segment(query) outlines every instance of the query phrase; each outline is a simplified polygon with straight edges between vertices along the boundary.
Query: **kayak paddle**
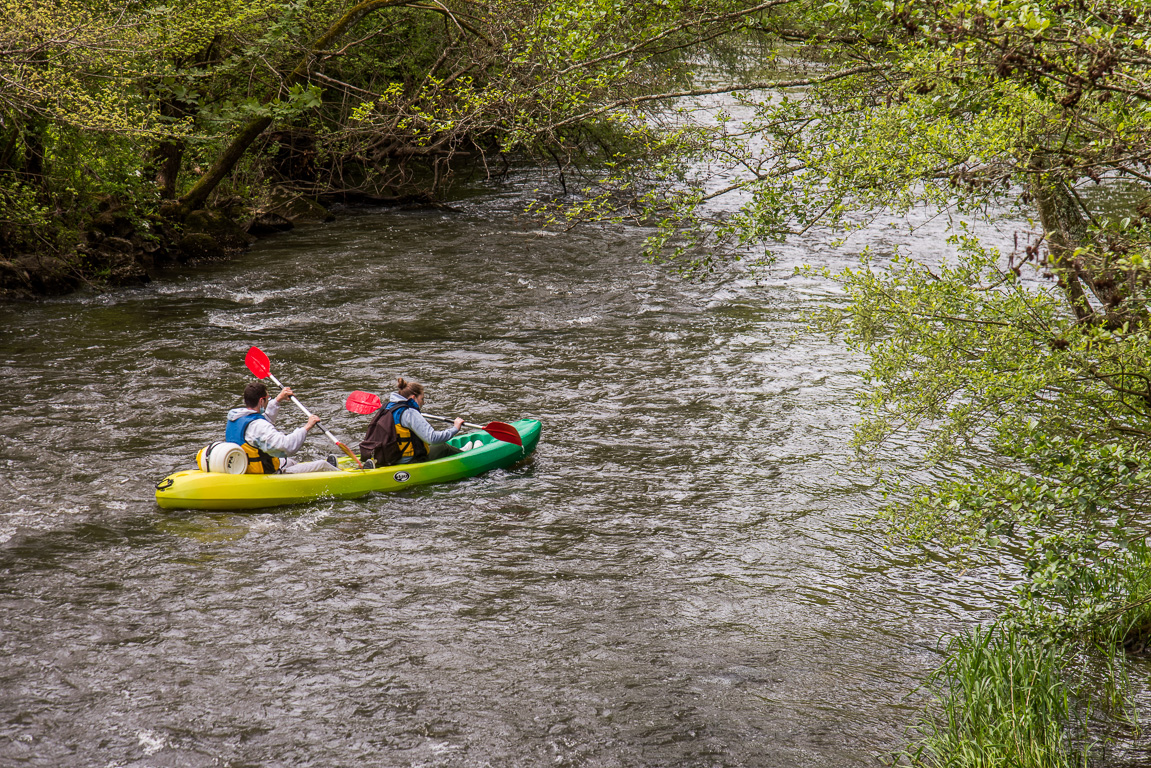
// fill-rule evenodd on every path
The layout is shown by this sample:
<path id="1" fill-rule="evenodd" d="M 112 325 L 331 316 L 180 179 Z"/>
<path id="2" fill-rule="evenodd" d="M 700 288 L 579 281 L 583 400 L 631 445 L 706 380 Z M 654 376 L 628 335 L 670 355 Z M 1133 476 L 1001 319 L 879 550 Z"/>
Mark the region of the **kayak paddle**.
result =
<path id="1" fill-rule="evenodd" d="M 245 358 L 245 363 L 251 372 L 258 378 L 269 378 L 283 390 L 284 386 L 271 372 L 269 357 L 257 347 L 253 346 L 248 351 Z M 358 456 L 345 444 L 332 435 L 322 424 L 318 422 L 318 425 L 329 440 L 355 461 L 358 467 L 364 467 Z M 309 418 L 313 415 L 293 394 L 290 398 Z"/>
<path id="2" fill-rule="evenodd" d="M 522 439 L 517 429 L 508 423 L 493 421 L 485 426 L 464 422 L 464 426 L 485 431 L 496 439 L 522 447 Z M 363 391 L 355 391 L 348 396 L 345 405 L 348 410 L 363 415 L 368 415 L 373 413 L 383 406 L 381 399 L 374 394 Z M 454 422 L 454 418 L 426 414 L 421 411 L 421 415 L 428 419 L 446 422 Z"/>

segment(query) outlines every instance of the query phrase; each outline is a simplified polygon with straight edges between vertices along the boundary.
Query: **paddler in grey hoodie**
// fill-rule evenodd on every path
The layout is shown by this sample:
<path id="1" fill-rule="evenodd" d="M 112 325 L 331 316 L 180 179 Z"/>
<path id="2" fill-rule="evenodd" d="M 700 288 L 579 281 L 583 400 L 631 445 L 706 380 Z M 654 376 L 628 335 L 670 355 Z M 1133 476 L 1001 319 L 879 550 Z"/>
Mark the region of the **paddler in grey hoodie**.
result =
<path id="1" fill-rule="evenodd" d="M 300 473 L 338 470 L 333 457 L 323 460 L 301 463 L 289 457 L 301 448 L 309 432 L 320 420 L 319 416 L 311 415 L 305 425 L 288 434 L 275 429 L 274 422 L 282 400 L 293 395 L 293 391 L 287 387 L 283 388 L 274 399 L 269 402 L 266 386 L 261 382 L 253 382 L 246 387 L 244 393 L 245 406 L 231 409 L 227 416 L 225 440 L 241 445 L 249 458 L 248 473 L 269 474 L 277 472 L 290 473 Z"/>

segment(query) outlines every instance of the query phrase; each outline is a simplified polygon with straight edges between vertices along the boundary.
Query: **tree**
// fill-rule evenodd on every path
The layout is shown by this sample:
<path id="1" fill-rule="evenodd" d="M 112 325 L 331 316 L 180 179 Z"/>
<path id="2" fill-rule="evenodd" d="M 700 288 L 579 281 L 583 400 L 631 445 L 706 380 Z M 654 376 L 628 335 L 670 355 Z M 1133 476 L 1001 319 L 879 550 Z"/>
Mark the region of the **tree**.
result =
<path id="1" fill-rule="evenodd" d="M 846 74 L 823 81 L 813 78 L 799 95 L 778 92 L 740 98 L 756 114 L 742 126 L 726 118 L 698 145 L 697 155 L 709 161 L 733 181 L 707 194 L 697 194 L 703 179 L 695 179 L 668 206 L 666 188 L 644 199 L 643 215 L 664 215 L 669 236 L 655 245 L 680 244 L 682 252 L 717 240 L 691 239 L 691 232 L 744 244 L 787 237 L 820 226 L 849 232 L 868 211 L 904 212 L 921 202 L 961 213 L 1006 204 L 1036 211 L 1043 232 L 1021 256 L 1031 261 L 1043 260 L 1079 319 L 1120 325 L 1129 312 L 1142 316 L 1147 275 L 1141 255 L 1148 243 L 1139 217 L 1109 219 L 1082 187 L 1123 181 L 1143 190 L 1148 182 L 1151 87 L 1147 77 L 1151 22 L 1140 2 L 1087 3 L 990 1 L 977 3 L 937 1 L 922 3 L 790 3 L 786 14 L 763 20 L 759 29 L 770 43 L 802 45 L 792 65 L 812 71 L 832 62 Z M 749 196 L 751 201 L 726 218 L 705 218 L 701 203 L 733 192 Z"/>
<path id="2" fill-rule="evenodd" d="M 671 149 L 678 162 L 627 167 L 588 190 L 588 202 L 568 208 L 569 216 L 602 215 L 600 204 L 642 189 L 628 201 L 637 220 L 662 222 L 650 248 L 698 271 L 716 268 L 723 256 L 824 227 L 849 242 L 851 233 L 877 217 L 925 206 L 954 222 L 1002 212 L 1034 219 L 1010 253 L 981 243 L 962 228 L 952 229 L 958 256 L 942 266 L 905 254 L 864 254 L 861 267 L 827 277 L 843 284 L 850 302 L 820 313 L 819 324 L 870 357 L 855 444 L 866 458 L 898 431 L 921 434 L 937 472 L 898 474 L 886 520 L 900 539 L 963 547 L 968 557 L 1006 549 L 1024 568 L 1018 602 L 996 626 L 994 642 L 975 634 L 949 660 L 979 659 L 979 676 L 1000 668 L 986 660 L 1000 654 L 1006 668 L 1027 647 L 1054 649 L 1058 662 L 1039 665 L 1075 688 L 1071 699 L 1103 702 L 1085 683 L 1088 660 L 1109 659 L 1116 648 L 1140 649 L 1151 639 L 1148 532 L 1151 425 L 1151 324 L 1149 314 L 1151 111 L 1151 16 L 1142 2 L 929 1 L 925 2 L 797 3 L 760 20 L 758 31 L 772 51 L 788 50 L 802 87 L 739 92 L 739 104 L 752 115 L 739 123 L 726 114 Z M 1087 735 L 1071 738 L 1068 721 L 1033 730 L 1037 713 L 1021 706 L 1019 732 L 982 741 L 963 729 L 974 722 L 975 693 L 995 682 L 973 676 L 971 689 L 951 688 L 954 738 L 937 738 L 912 759 L 929 764 L 1020 764 L 1021 754 L 1073 762 Z M 743 196 L 733 212 L 713 213 L 707 203 L 724 195 Z M 678 152 L 689 154 L 713 176 L 685 174 Z M 1012 690 L 1006 701 L 1031 704 L 1039 700 Z"/>
<path id="3" fill-rule="evenodd" d="M 66 0 L 50 4 L 5 3 L 5 23 L 0 32 L 0 131 L 4 148 L 0 158 L 0 198 L 5 220 L 0 223 L 0 254 L 42 249 L 66 254 L 77 231 L 105 205 L 126 206 L 136 216 L 144 216 L 156 203 L 155 178 L 161 194 L 173 195 L 185 145 L 193 138 L 203 93 L 201 88 L 221 44 L 233 43 L 254 30 L 273 2 L 196 1 L 169 7 L 139 2 L 130 6 L 89 0 Z"/>
<path id="4" fill-rule="evenodd" d="M 653 95 L 690 80 L 692 55 L 719 47 L 767 9 L 789 0 L 682 0 L 641 3 L 503 0 L 318 0 L 201 0 L 173 7 L 144 1 L 125 7 L 100 0 L 70 0 L 47 7 L 7 3 L 11 11 L 0 35 L 0 81 L 4 82 L 3 179 L 6 219 L 4 254 L 35 247 L 52 210 L 60 211 L 51 248 L 66 253 L 71 239 L 110 206 L 136 223 L 130 231 L 175 239 L 192 211 L 216 199 L 259 204 L 273 184 L 309 196 L 356 194 L 379 200 L 406 195 L 431 199 L 442 194 L 458 160 L 491 171 L 516 155 L 558 162 L 562 173 L 578 157 L 595 164 L 652 139 L 647 117 L 658 103 Z M 159 210 L 175 225 L 146 222 Z"/>
<path id="5" fill-rule="evenodd" d="M 66 209 L 78 191 L 73 182 L 78 175 L 63 166 L 67 161 L 85 167 L 89 178 L 106 176 L 130 177 L 129 168 L 104 168 L 98 159 L 77 158 L 68 150 L 61 152 L 61 136 L 76 142 L 80 154 L 96 145 L 149 136 L 152 127 L 150 112 L 137 94 L 116 87 L 117 83 L 94 74 L 101 69 L 124 72 L 131 71 L 130 58 L 122 55 L 122 50 L 144 47 L 138 29 L 76 2 L 63 2 L 44 7 L 6 1 L 4 8 L 5 23 L 0 30 L 0 247 L 39 239 L 50 241 L 55 228 L 54 209 Z"/>
<path id="6" fill-rule="evenodd" d="M 800 93 L 782 77 L 767 94 L 728 88 L 753 112 L 741 125 L 723 114 L 713 127 L 696 129 L 677 149 L 691 152 L 729 182 L 704 193 L 709 177 L 684 177 L 677 167 L 644 164 L 657 172 L 633 208 L 641 220 L 662 217 L 662 231 L 652 242 L 706 269 L 723 247 L 767 243 L 823 226 L 846 237 L 881 213 L 899 215 L 925 204 L 943 215 L 975 217 L 1003 210 L 1037 219 L 1013 253 L 999 254 L 958 230 L 961 260 L 940 272 L 909 257 L 882 278 L 866 267 L 840 276 L 854 300 L 845 316 L 824 319 L 875 356 L 859 445 L 876 444 L 896 429 L 933 425 L 938 459 L 967 449 L 998 456 L 1021 425 L 1035 422 L 1054 435 L 1089 435 L 1096 441 L 1124 440 L 1141 447 L 1151 435 L 1151 386 L 1146 357 L 1151 222 L 1131 204 L 1117 214 L 1113 190 L 1122 189 L 1151 215 L 1147 169 L 1151 156 L 1151 15 L 1137 2 L 936 2 L 919 3 L 788 3 L 785 14 L 760 17 L 757 30 L 774 51 L 791 44 L 791 66 L 808 72 Z M 584 214 L 607 195 L 640 187 L 633 167 L 588 193 L 593 202 L 574 211 Z M 732 213 L 709 214 L 707 201 L 738 192 L 747 201 Z M 1021 280 L 1024 269 L 1048 288 Z"/>
<path id="7" fill-rule="evenodd" d="M 685 83 L 690 76 L 685 56 L 714 40 L 738 34 L 743 21 L 784 0 L 756 4 L 735 0 L 640 4 L 502 1 L 426 3 L 404 0 L 365 0 L 338 14 L 279 85 L 280 92 L 305 83 L 324 99 L 318 128 L 311 129 L 327 150 L 333 166 L 329 179 L 387 177 L 384 161 L 402 164 L 417 157 L 433 165 L 432 191 L 436 190 L 451 160 L 465 155 L 483 163 L 518 152 L 561 159 L 589 151 L 602 160 L 611 139 L 627 143 L 648 135 L 642 105 L 671 83 Z M 198 206 L 273 121 L 274 95 L 236 134 L 202 178 L 180 199 L 185 210 Z M 418 57 L 410 57 L 413 36 Z"/>

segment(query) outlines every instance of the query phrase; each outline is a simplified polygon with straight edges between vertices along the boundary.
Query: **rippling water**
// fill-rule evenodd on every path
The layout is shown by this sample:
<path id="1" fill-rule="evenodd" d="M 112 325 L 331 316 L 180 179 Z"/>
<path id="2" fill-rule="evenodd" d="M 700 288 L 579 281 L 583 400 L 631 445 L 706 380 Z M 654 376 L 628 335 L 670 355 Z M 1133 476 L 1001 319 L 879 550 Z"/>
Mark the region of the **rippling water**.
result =
<path id="1" fill-rule="evenodd" d="M 640 260 L 640 233 L 604 229 L 546 235 L 516 216 L 524 201 L 495 191 L 449 212 L 375 212 L 280 236 L 227 263 L 184 268 L 146 287 L 0 308 L 0 763 L 42 766 L 538 766 L 864 766 L 898 745 L 923 703 L 914 690 L 938 659 L 930 649 L 939 635 L 993 608 L 985 577 L 907 563 L 866 526 L 879 494 L 850 467 L 847 447 L 860 365 L 843 347 L 803 332 L 801 311 L 836 297 L 827 285 L 790 275 L 793 262 L 836 258 L 814 240 L 786 253 L 779 268 L 704 284 L 688 282 Z M 274 372 L 347 441 L 358 440 L 368 420 L 341 410 L 354 388 L 386 393 L 398 374 L 429 386 L 428 410 L 477 421 L 541 418 L 545 431 L 535 458 L 523 466 L 448 485 L 250 514 L 163 512 L 154 504 L 153 485 L 222 433 L 224 415 L 249 379 L 243 353 L 255 343 L 271 356 Z M 322 435 L 312 435 L 301 457 L 327 454 Z M 303 421 L 285 407 L 281 427 Z"/>

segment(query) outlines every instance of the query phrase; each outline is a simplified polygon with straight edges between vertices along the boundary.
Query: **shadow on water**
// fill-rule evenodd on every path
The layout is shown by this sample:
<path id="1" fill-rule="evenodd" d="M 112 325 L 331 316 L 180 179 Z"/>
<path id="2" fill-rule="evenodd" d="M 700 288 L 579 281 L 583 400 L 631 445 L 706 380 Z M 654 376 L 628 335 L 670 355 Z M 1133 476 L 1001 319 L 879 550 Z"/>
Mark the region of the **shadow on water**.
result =
<path id="1" fill-rule="evenodd" d="M 837 296 L 825 285 L 790 273 L 810 252 L 797 248 L 772 270 L 695 285 L 639 260 L 640 233 L 608 229 L 543 236 L 517 217 L 520 199 L 494 194 L 465 201 L 457 213 L 373 213 L 273 238 L 233 262 L 186 267 L 147 287 L 0 308 L 0 509 L 0 722 L 0 763 L 36 766 L 141 765 L 318 765 L 857 766 L 897 746 L 921 701 L 908 695 L 937 660 L 929 649 L 939 634 L 994 609 L 997 597 L 984 578 L 911 565 L 865 525 L 879 493 L 851 468 L 847 451 L 860 363 L 843 348 L 803 332 L 801 311 Z M 345 440 L 359 439 L 367 420 L 341 409 L 354 388 L 386 393 L 398 374 L 427 383 L 431 407 L 479 422 L 533 416 L 544 421 L 544 437 L 532 463 L 453 484 L 249 514 L 164 513 L 154 505 L 152 486 L 214 438 L 248 378 L 242 355 L 254 343 L 270 354 L 278 375 Z M 328 451 L 316 435 L 305 448 L 308 459 Z M 890 461 L 915 461 L 898 445 Z M 303 421 L 285 409 L 283 427 Z"/>

